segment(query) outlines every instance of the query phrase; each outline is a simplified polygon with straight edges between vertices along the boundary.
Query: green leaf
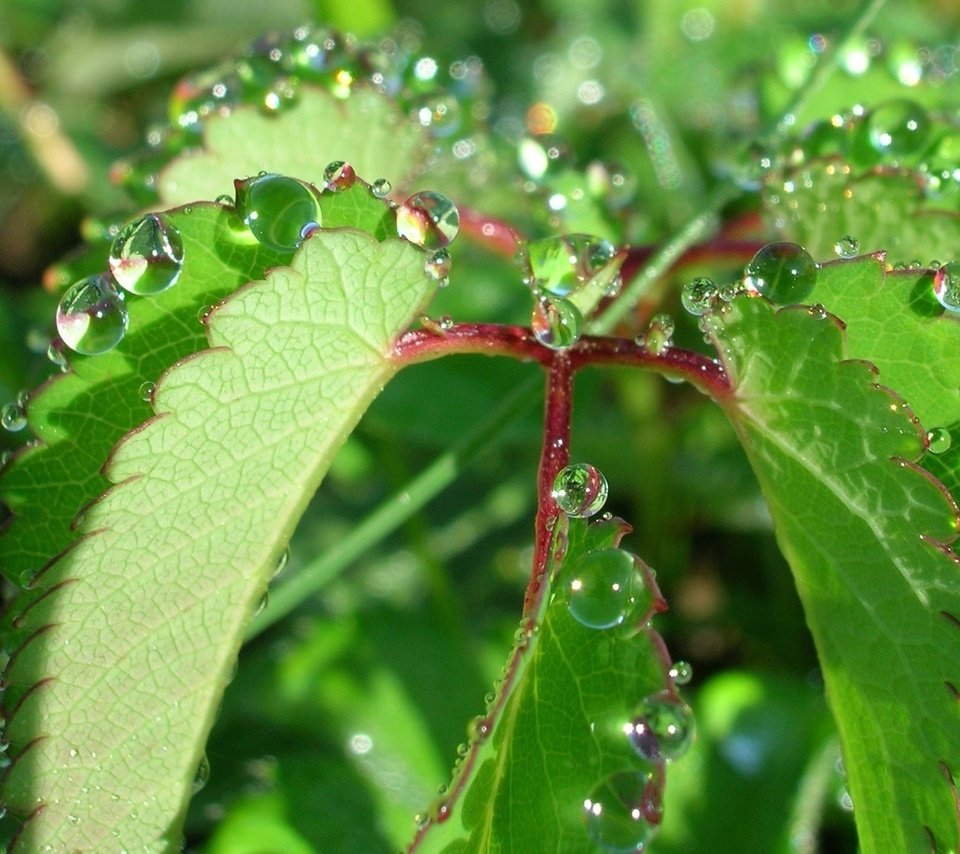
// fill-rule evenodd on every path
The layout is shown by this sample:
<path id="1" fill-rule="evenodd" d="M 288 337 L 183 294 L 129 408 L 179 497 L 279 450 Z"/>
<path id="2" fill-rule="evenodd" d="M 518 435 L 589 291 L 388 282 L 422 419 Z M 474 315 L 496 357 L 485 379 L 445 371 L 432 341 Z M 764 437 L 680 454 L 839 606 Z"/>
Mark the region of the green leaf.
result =
<path id="1" fill-rule="evenodd" d="M 422 308 L 434 285 L 423 274 L 423 253 L 403 240 L 382 242 L 355 230 L 342 229 L 311 236 L 288 267 L 280 267 L 221 302 L 208 321 L 210 348 L 173 366 L 160 380 L 154 397 L 158 416 L 124 437 L 105 467 L 107 476 L 115 485 L 83 514 L 80 530 L 84 536 L 40 576 L 37 597 L 15 620 L 28 638 L 9 665 L 7 679 L 20 700 L 6 727 L 16 759 L 4 782 L 3 800 L 12 811 L 30 815 L 14 849 L 65 848 L 163 850 L 176 847 L 192 780 L 247 623 L 300 516 L 336 451 L 368 404 L 397 369 L 389 357 L 393 341 Z"/>
<path id="2" fill-rule="evenodd" d="M 267 115 L 253 106 L 238 107 L 229 115 L 211 117 L 204 125 L 204 150 L 183 155 L 162 171 L 159 181 L 159 196 L 166 205 L 184 204 L 198 198 L 213 198 L 232 191 L 235 178 L 253 176 L 263 171 L 293 176 L 323 187 L 323 170 L 331 161 L 348 161 L 359 175 L 369 181 L 386 176 L 397 186 L 408 185 L 425 163 L 430 149 L 421 127 L 403 116 L 396 104 L 371 88 L 357 87 L 347 99 L 338 99 L 319 88 L 301 85 L 297 102 L 275 115 Z"/>
<path id="3" fill-rule="evenodd" d="M 944 311 L 933 295 L 932 274 L 925 271 L 897 271 L 886 274 L 883 258 L 866 257 L 850 262 L 841 262 L 824 265 L 819 271 L 816 286 L 808 301 L 821 304 L 846 323 L 847 357 L 870 361 L 879 369 L 882 382 L 906 400 L 913 412 L 927 429 L 960 421 L 960 387 L 956 375 L 956 367 L 960 362 L 960 325 L 956 316 Z"/>
<path id="4" fill-rule="evenodd" d="M 430 852 L 591 851 L 594 847 L 585 829 L 584 802 L 593 795 L 602 781 L 621 772 L 640 775 L 652 768 L 652 797 L 658 808 L 663 768 L 640 759 L 624 731 L 645 698 L 665 690 L 667 667 L 662 642 L 646 623 L 653 609 L 663 607 L 654 580 L 641 562 L 635 562 L 636 584 L 644 583 L 635 615 L 620 626 L 606 629 L 590 628 L 574 618 L 559 590 L 578 560 L 593 551 L 615 547 L 628 528 L 619 520 L 596 523 L 588 529 L 580 520 L 571 520 L 566 555 L 558 556 L 567 532 L 556 533 L 554 558 L 549 569 L 556 589 L 546 606 L 537 629 L 521 623 L 517 645 L 504 671 L 504 686 L 488 711 L 488 717 L 473 724 L 492 728 L 486 737 L 475 741 L 459 766 L 449 793 L 430 806 L 428 826 L 421 832 L 423 849 Z"/>
<path id="5" fill-rule="evenodd" d="M 926 265 L 931 259 L 950 260 L 960 239 L 960 214 L 923 195 L 923 175 L 907 169 L 877 167 L 862 174 L 838 159 L 816 161 L 776 174 L 764 189 L 763 198 L 768 215 L 785 238 L 801 244 L 817 259 L 823 261 L 835 257 L 834 244 L 846 235 L 856 238 L 862 252 L 887 251 L 889 261 L 908 264 L 916 260 Z"/>
<path id="6" fill-rule="evenodd" d="M 711 316 L 710 325 L 734 390 L 729 398 L 721 400 L 745 447 L 774 518 L 778 542 L 791 565 L 817 647 L 829 699 L 838 727 L 863 852 L 930 851 L 932 838 L 941 851 L 953 850 L 960 840 L 954 788 L 947 772 L 960 764 L 960 720 L 957 703 L 957 663 L 960 659 L 960 568 L 948 545 L 957 535 L 957 510 L 941 486 L 913 463 L 922 453 L 922 438 L 903 403 L 878 383 L 871 365 L 848 360 L 839 323 L 824 312 L 797 307 L 776 312 L 762 299 L 739 299 L 726 312 Z"/>

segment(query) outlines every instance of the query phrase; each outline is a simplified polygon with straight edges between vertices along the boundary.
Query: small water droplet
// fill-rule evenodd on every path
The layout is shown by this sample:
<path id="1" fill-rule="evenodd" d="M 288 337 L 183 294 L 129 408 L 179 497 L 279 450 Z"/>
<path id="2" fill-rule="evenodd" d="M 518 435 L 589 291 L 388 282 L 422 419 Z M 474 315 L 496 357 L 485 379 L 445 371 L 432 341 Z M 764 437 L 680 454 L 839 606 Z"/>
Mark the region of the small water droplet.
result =
<path id="1" fill-rule="evenodd" d="M 841 259 L 850 259 L 855 257 L 860 251 L 860 241 L 853 237 L 848 235 L 839 239 L 834 245 L 834 251 Z"/>
<path id="2" fill-rule="evenodd" d="M 681 660 L 677 660 L 670 668 L 668 675 L 675 685 L 686 685 L 691 681 L 693 674 L 693 668 L 688 662 Z"/>
<path id="3" fill-rule="evenodd" d="M 950 433 L 946 428 L 937 427 L 930 430 L 927 434 L 928 450 L 932 453 L 936 455 L 944 453 L 950 449 L 952 445 L 952 438 Z"/>
<path id="4" fill-rule="evenodd" d="M 48 347 L 46 353 L 48 360 L 62 371 L 66 371 L 68 367 L 68 363 L 65 355 L 62 349 L 62 342 L 53 341 Z"/>
<path id="5" fill-rule="evenodd" d="M 648 761 L 659 761 L 663 759 L 677 759 L 690 747 L 695 735 L 695 724 L 692 710 L 683 702 L 664 693 L 647 698 L 641 705 L 631 723 L 626 725 L 625 732 L 640 757 Z"/>
<path id="6" fill-rule="evenodd" d="M 209 779 L 211 771 L 208 756 L 204 754 L 201 759 L 194 776 L 191 789 L 194 796 L 198 793 L 205 787 Z"/>
<path id="7" fill-rule="evenodd" d="M 178 229 L 156 214 L 149 214 L 122 227 L 112 243 L 109 258 L 109 265 L 114 278 L 121 287 L 133 294 L 150 295 L 160 293 L 173 285 L 179 277 L 183 266 L 184 254 L 182 239 Z"/>
<path id="8" fill-rule="evenodd" d="M 938 268 L 934 276 L 933 283 L 934 295 L 940 304 L 947 310 L 951 312 L 960 312 L 960 262 L 952 261 Z"/>
<path id="9" fill-rule="evenodd" d="M 662 355 L 671 345 L 675 328 L 674 319 L 667 313 L 658 313 L 651 318 L 643 339 L 645 348 L 653 355 Z"/>
<path id="10" fill-rule="evenodd" d="M 458 210 L 452 201 L 444 195 L 431 191 L 424 191 L 411 196 L 396 211 L 397 221 L 396 225 L 399 236 L 418 246 L 431 250 L 441 249 L 449 245 L 458 234 L 460 220 Z"/>
<path id="11" fill-rule="evenodd" d="M 128 315 L 121 292 L 116 289 L 108 275 L 98 274 L 81 280 L 73 285 L 63 296 L 57 308 L 56 319 L 57 330 L 63 342 L 73 350 L 84 355 L 96 355 L 104 353 L 116 346 L 122 339 L 128 325 Z"/>
<path id="12" fill-rule="evenodd" d="M 778 304 L 788 304 L 802 302 L 813 290 L 817 277 L 817 266 L 811 255 L 799 245 L 787 242 L 778 242 L 766 245 L 756 253 L 745 269 L 744 284 L 752 294 L 763 296 Z"/>
<path id="13" fill-rule="evenodd" d="M 534 280 L 534 286 L 552 296 L 565 297 L 599 273 L 616 256 L 616 250 L 610 242 L 587 234 L 570 234 L 530 242 L 526 248 L 525 259 Z"/>
<path id="14" fill-rule="evenodd" d="M 287 546 L 278 559 L 270 580 L 276 579 L 285 569 L 289 561 L 290 555 L 290 550 Z"/>
<path id="15" fill-rule="evenodd" d="M 264 591 L 264 592 L 258 601 L 254 609 L 253 616 L 254 618 L 263 612 L 267 606 L 269 599 L 269 595 L 268 591 Z"/>
<path id="16" fill-rule="evenodd" d="M 698 277 L 684 284 L 681 293 L 681 302 L 685 310 L 690 314 L 696 316 L 703 316 L 712 310 L 714 304 L 719 296 L 719 288 L 712 279 L 704 277 Z"/>
<path id="17" fill-rule="evenodd" d="M 18 400 L 6 404 L 0 411 L 0 425 L 6 430 L 12 432 L 17 432 L 25 428 L 28 421 L 24 405 Z"/>
<path id="18" fill-rule="evenodd" d="M 351 188 L 355 184 L 356 178 L 356 174 L 353 168 L 349 163 L 342 161 L 334 161 L 326 166 L 323 173 L 326 189 L 335 193 L 341 192 Z"/>
<path id="19" fill-rule="evenodd" d="M 265 246 L 278 252 L 287 253 L 294 251 L 303 242 L 305 226 L 312 223 L 322 224 L 321 214 L 316 195 L 313 190 L 301 182 L 285 176 L 270 173 L 236 182 L 236 207 L 242 219 L 256 239 Z"/>
<path id="20" fill-rule="evenodd" d="M 555 350 L 565 349 L 574 345 L 579 339 L 581 334 L 583 319 L 579 309 L 570 301 L 560 298 L 542 297 L 535 302 L 531 320 L 531 326 L 534 336 L 540 344 Z"/>
<path id="21" fill-rule="evenodd" d="M 624 622 L 637 605 L 634 590 L 636 575 L 633 556 L 624 550 L 610 548 L 593 551 L 580 558 L 568 572 L 563 590 L 570 613 L 582 625 L 596 629 L 608 629 Z"/>
<path id="22" fill-rule="evenodd" d="M 392 185 L 386 178 L 378 178 L 370 186 L 371 192 L 375 197 L 383 199 L 392 191 Z"/>
<path id="23" fill-rule="evenodd" d="M 875 151 L 883 155 L 902 156 L 917 152 L 926 144 L 931 126 L 930 119 L 923 107 L 910 99 L 894 99 L 879 106 L 868 114 L 863 121 L 863 128 L 871 145 Z"/>
<path id="24" fill-rule="evenodd" d="M 452 266 L 452 258 L 449 250 L 443 248 L 427 255 L 424 265 L 424 272 L 430 278 L 438 282 L 441 287 L 446 285 Z"/>
<path id="25" fill-rule="evenodd" d="M 583 812 L 587 834 L 594 845 L 607 852 L 641 852 L 652 837 L 661 818 L 661 773 L 654 766 L 644 770 L 624 771 L 614 773 L 594 788 L 590 795 L 583 803 Z"/>
<path id="26" fill-rule="evenodd" d="M 554 481 L 551 496 L 561 511 L 572 517 L 586 518 L 594 515 L 601 510 L 608 496 L 608 484 L 603 474 L 592 465 L 579 463 L 566 466 L 557 475 Z"/>
<path id="27" fill-rule="evenodd" d="M 141 400 L 145 402 L 152 403 L 155 390 L 155 383 L 147 381 L 139 385 L 138 394 Z"/>

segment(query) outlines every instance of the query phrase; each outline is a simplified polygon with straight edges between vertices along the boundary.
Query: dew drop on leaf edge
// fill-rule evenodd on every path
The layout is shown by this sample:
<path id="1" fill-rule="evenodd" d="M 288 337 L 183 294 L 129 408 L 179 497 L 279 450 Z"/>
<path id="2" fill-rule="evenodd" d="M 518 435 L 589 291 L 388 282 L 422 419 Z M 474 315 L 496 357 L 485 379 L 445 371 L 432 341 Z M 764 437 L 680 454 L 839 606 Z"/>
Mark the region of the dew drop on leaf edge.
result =
<path id="1" fill-rule="evenodd" d="M 68 289 L 61 299 L 56 312 L 56 327 L 61 340 L 74 351 L 83 355 L 98 355 L 109 351 L 123 339 L 128 323 L 128 314 L 122 295 L 107 274 L 98 274 L 80 280 Z"/>
<path id="2" fill-rule="evenodd" d="M 860 250 L 860 243 L 856 238 L 848 235 L 838 239 L 834 245 L 834 250 L 839 258 L 846 260 L 856 257 Z"/>
<path id="3" fill-rule="evenodd" d="M 950 433 L 947 429 L 940 427 L 936 427 L 927 432 L 927 440 L 929 452 L 935 455 L 946 453 L 952 446 L 952 438 Z"/>
<path id="4" fill-rule="evenodd" d="M 553 484 L 551 496 L 560 510 L 570 516 L 581 518 L 593 516 L 603 508 L 608 496 L 608 483 L 603 474 L 594 466 L 583 463 L 575 463 L 564 467 L 557 475 Z"/>
<path id="5" fill-rule="evenodd" d="M 323 175 L 326 188 L 332 192 L 341 192 L 351 188 L 355 184 L 356 178 L 356 174 L 353 168 L 349 163 L 342 161 L 333 161 L 325 167 Z"/>
<path id="6" fill-rule="evenodd" d="M 960 262 L 952 261 L 939 267 L 934 275 L 933 284 L 934 295 L 939 303 L 948 311 L 954 313 L 960 312 Z"/>
<path id="7" fill-rule="evenodd" d="M 298 248 L 305 238 L 305 229 L 309 226 L 322 224 L 321 214 L 317 198 L 312 189 L 296 179 L 271 173 L 266 173 L 255 177 L 236 181 L 236 206 L 239 214 L 250 231 L 261 244 L 277 252 L 288 253 Z"/>
<path id="8" fill-rule="evenodd" d="M 720 289 L 712 279 L 704 277 L 697 277 L 683 285 L 681 292 L 681 302 L 685 310 L 693 316 L 701 316 L 711 311 L 720 293 Z"/>
<path id="9" fill-rule="evenodd" d="M 171 287 L 180 276 L 184 259 L 184 248 L 179 230 L 157 214 L 149 214 L 124 226 L 112 242 L 109 257 L 109 265 L 115 281 L 128 292 L 141 295 L 151 295 L 159 293 Z"/>
<path id="10" fill-rule="evenodd" d="M 672 760 L 680 757 L 688 750 L 695 736 L 695 722 L 691 708 L 680 700 L 665 693 L 646 698 L 637 710 L 633 719 L 625 730 L 631 743 L 639 756 L 647 761 Z"/>
<path id="11" fill-rule="evenodd" d="M 672 339 L 675 329 L 674 319 L 668 313 L 658 313 L 651 318 L 643 338 L 645 348 L 651 355 L 661 355 L 672 345 Z"/>
<path id="12" fill-rule="evenodd" d="M 23 429 L 27 426 L 27 417 L 25 409 L 21 402 L 18 400 L 6 404 L 0 411 L 0 425 L 6 430 L 10 432 L 17 432 Z"/>
<path id="13" fill-rule="evenodd" d="M 761 248 L 745 268 L 744 284 L 751 293 L 763 296 L 775 303 L 782 305 L 800 303 L 813 291 L 817 277 L 817 266 L 812 256 L 802 246 L 787 242 L 774 242 Z"/>
<path id="14" fill-rule="evenodd" d="M 459 211 L 451 200 L 442 194 L 432 191 L 422 191 L 408 198 L 396 209 L 396 227 L 399 236 L 418 246 L 428 250 L 437 250 L 448 246 L 458 234 L 460 221 Z"/>

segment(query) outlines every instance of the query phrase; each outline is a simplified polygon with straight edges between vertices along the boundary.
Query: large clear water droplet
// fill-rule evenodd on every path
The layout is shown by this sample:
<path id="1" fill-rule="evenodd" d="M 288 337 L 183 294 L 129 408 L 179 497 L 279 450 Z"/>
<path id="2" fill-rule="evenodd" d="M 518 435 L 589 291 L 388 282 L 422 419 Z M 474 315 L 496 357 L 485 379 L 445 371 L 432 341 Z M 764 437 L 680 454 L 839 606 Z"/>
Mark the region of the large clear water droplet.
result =
<path id="1" fill-rule="evenodd" d="M 109 263 L 114 278 L 121 287 L 134 294 L 151 295 L 164 291 L 176 282 L 183 266 L 184 252 L 181 236 L 178 230 L 157 214 L 150 214 L 128 224 L 121 229 L 111 245 Z"/>
<path id="2" fill-rule="evenodd" d="M 787 242 L 778 242 L 766 245 L 756 253 L 745 269 L 744 284 L 751 293 L 763 296 L 778 304 L 790 304 L 802 302 L 813 290 L 817 277 L 817 265 L 811 255 L 802 246 Z"/>
<path id="3" fill-rule="evenodd" d="M 834 251 L 841 259 L 850 259 L 856 257 L 860 250 L 860 244 L 857 239 L 849 235 L 839 239 L 834 245 Z"/>
<path id="4" fill-rule="evenodd" d="M 327 165 L 323 174 L 326 188 L 332 192 L 341 192 L 351 188 L 355 183 L 356 179 L 356 175 L 355 171 L 351 165 L 343 161 L 334 161 Z"/>
<path id="5" fill-rule="evenodd" d="M 661 786 L 657 769 L 652 767 L 642 770 L 621 771 L 613 774 L 597 785 L 583 803 L 583 812 L 587 834 L 594 845 L 606 852 L 641 852 L 652 837 L 661 819 Z"/>
<path id="6" fill-rule="evenodd" d="M 27 417 L 24 405 L 18 400 L 6 404 L 0 411 L 0 425 L 6 430 L 12 432 L 17 432 L 23 429 L 27 426 Z"/>
<path id="7" fill-rule="evenodd" d="M 881 105 L 869 113 L 864 120 L 864 126 L 870 145 L 878 152 L 885 155 L 902 156 L 918 152 L 927 142 L 930 129 L 930 119 L 923 107 L 910 99 L 896 99 Z"/>
<path id="8" fill-rule="evenodd" d="M 81 280 L 73 285 L 61 299 L 56 312 L 56 326 L 61 339 L 69 347 L 82 355 L 97 355 L 109 351 L 123 339 L 128 323 L 128 313 L 121 293 L 107 274 L 98 274 Z"/>
<path id="9" fill-rule="evenodd" d="M 952 261 L 938 268 L 934 276 L 933 284 L 934 294 L 939 303 L 950 312 L 960 312 L 960 262 Z"/>
<path id="10" fill-rule="evenodd" d="M 239 214 L 256 239 L 265 246 L 275 251 L 286 253 L 292 252 L 303 242 L 305 226 L 322 223 L 321 212 L 314 191 L 299 181 L 282 175 L 269 173 L 236 182 L 236 206 Z"/>
<path id="11" fill-rule="evenodd" d="M 542 297 L 535 302 L 531 320 L 531 326 L 535 339 L 544 346 L 557 350 L 569 348 L 579 340 L 582 331 L 583 319 L 579 309 L 571 302 L 562 298 Z"/>
<path id="12" fill-rule="evenodd" d="M 720 289 L 712 279 L 704 277 L 698 277 L 684 284 L 681 293 L 681 302 L 685 310 L 690 314 L 696 316 L 701 316 L 711 311 L 720 294 Z"/>
<path id="13" fill-rule="evenodd" d="M 588 464 L 579 463 L 566 466 L 556 475 L 551 495 L 560 510 L 570 516 L 581 518 L 593 516 L 603 508 L 608 495 L 608 485 L 605 477 L 597 468 Z"/>
<path id="14" fill-rule="evenodd" d="M 690 747 L 695 735 L 695 724 L 692 709 L 681 701 L 665 693 L 647 698 L 641 705 L 631 723 L 625 727 L 625 731 L 639 756 L 648 761 L 679 758 Z"/>
<path id="15" fill-rule="evenodd" d="M 593 551 L 580 558 L 566 574 L 563 591 L 571 615 L 584 626 L 596 629 L 608 629 L 623 623 L 637 606 L 634 587 L 640 583 L 635 568 L 633 556 L 624 550 L 610 548 Z"/>
<path id="16" fill-rule="evenodd" d="M 452 201 L 442 194 L 431 191 L 424 191 L 410 197 L 396 210 L 398 235 L 414 244 L 429 250 L 441 249 L 449 245 L 458 234 L 460 220 L 458 210 Z"/>
<path id="17" fill-rule="evenodd" d="M 526 255 L 535 286 L 552 296 L 565 297 L 599 273 L 616 255 L 616 250 L 608 241 L 586 234 L 570 234 L 531 242 L 526 246 Z"/>

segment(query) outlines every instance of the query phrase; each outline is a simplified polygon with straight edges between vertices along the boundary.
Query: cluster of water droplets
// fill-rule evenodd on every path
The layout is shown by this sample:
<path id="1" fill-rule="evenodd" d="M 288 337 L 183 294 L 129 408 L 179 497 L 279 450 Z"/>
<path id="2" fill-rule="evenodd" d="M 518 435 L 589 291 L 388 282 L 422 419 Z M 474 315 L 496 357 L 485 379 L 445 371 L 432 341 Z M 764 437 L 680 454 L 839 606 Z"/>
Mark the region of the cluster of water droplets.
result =
<path id="1" fill-rule="evenodd" d="M 605 296 L 616 296 L 621 286 L 616 248 L 608 241 L 588 234 L 573 233 L 527 242 L 518 253 L 518 260 L 523 270 L 524 281 L 534 294 L 534 304 L 531 317 L 531 327 L 536 340 L 548 348 L 559 350 L 571 347 L 581 338 L 585 319 L 575 300 L 578 294 L 592 284 L 601 284 Z"/>
<path id="2" fill-rule="evenodd" d="M 446 63 L 422 52 L 418 32 L 407 26 L 376 42 L 366 42 L 331 28 L 304 26 L 287 33 L 273 33 L 256 40 L 240 58 L 227 60 L 210 69 L 186 76 L 176 85 L 168 104 L 169 127 L 153 129 L 147 136 L 151 151 L 137 161 L 119 163 L 113 174 L 145 204 L 155 197 L 156 172 L 169 158 L 198 143 L 204 123 L 210 116 L 224 115 L 243 105 L 255 105 L 267 113 L 278 113 L 297 103 L 303 85 L 319 87 L 339 99 L 348 99 L 357 88 L 371 88 L 389 97 L 434 140 L 439 153 L 461 160 L 475 157 L 480 147 L 474 137 L 489 115 L 490 84 L 482 63 L 476 56 Z"/>
<path id="3" fill-rule="evenodd" d="M 586 832 L 593 844 L 606 851 L 640 851 L 660 825 L 666 763 L 682 755 L 694 740 L 695 724 L 691 709 L 679 697 L 675 687 L 687 683 L 693 675 L 688 663 L 678 662 L 670 668 L 666 688 L 639 700 L 628 715 L 591 724 L 606 741 L 612 753 L 625 756 L 624 767 L 600 780 L 584 797 L 582 811 Z M 628 644 L 636 627 L 646 627 L 661 603 L 653 571 L 636 556 L 618 547 L 604 547 L 586 551 L 571 563 L 562 565 L 557 580 L 558 592 L 571 618 L 588 630 L 613 633 L 611 640 Z M 551 495 L 559 510 L 573 519 L 586 519 L 601 512 L 608 496 L 608 484 L 600 470 L 587 463 L 574 463 L 563 468 L 556 476 Z"/>

